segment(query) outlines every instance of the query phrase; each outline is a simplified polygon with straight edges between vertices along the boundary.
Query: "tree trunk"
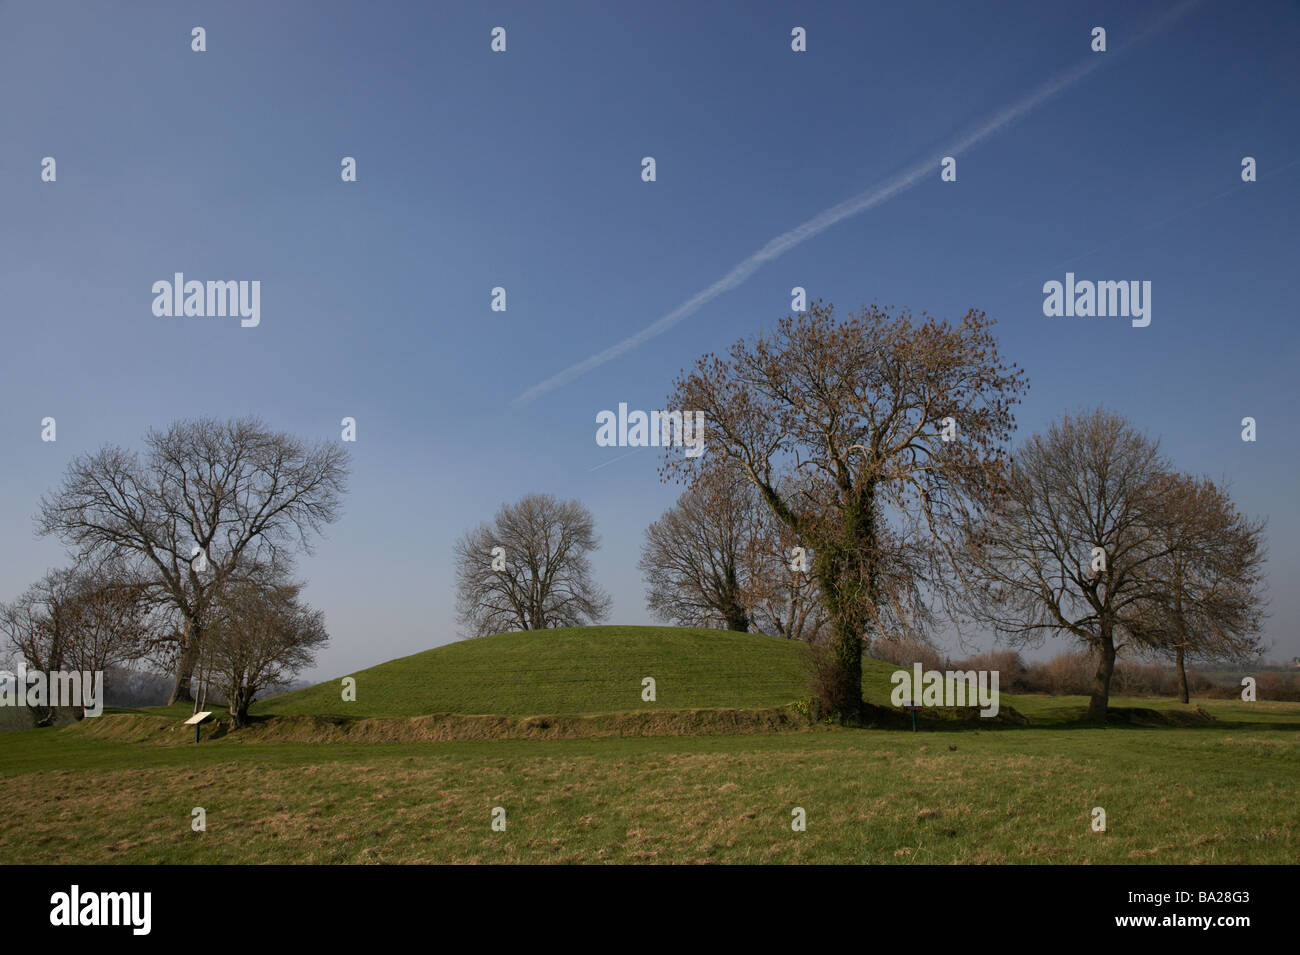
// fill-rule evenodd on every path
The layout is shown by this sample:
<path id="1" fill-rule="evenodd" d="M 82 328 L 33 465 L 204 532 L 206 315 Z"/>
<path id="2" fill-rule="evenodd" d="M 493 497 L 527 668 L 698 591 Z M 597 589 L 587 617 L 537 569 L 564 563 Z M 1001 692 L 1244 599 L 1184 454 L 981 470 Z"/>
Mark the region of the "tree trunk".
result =
<path id="1" fill-rule="evenodd" d="M 741 597 L 739 580 L 734 566 L 729 566 L 726 570 L 724 600 L 727 604 L 724 614 L 728 629 L 732 631 L 743 632 L 748 632 L 750 621 Z"/>
<path id="2" fill-rule="evenodd" d="M 1181 700 L 1184 704 L 1189 703 L 1189 691 L 1187 677 L 1185 667 L 1185 651 L 1183 646 L 1179 645 L 1176 649 L 1176 665 L 1179 681 Z"/>
<path id="3" fill-rule="evenodd" d="M 814 545 L 817 574 L 831 619 L 832 628 L 829 655 L 832 671 L 830 676 L 832 700 L 827 701 L 838 710 L 841 724 L 853 725 L 860 722 L 862 710 L 862 656 L 867 625 L 875 608 L 876 592 L 876 567 L 879 559 L 874 500 L 875 484 L 869 481 L 854 489 L 845 488 L 848 501 L 842 512 L 838 536 L 819 549 Z"/>
<path id="4" fill-rule="evenodd" d="M 837 710 L 842 724 L 859 724 L 863 710 L 861 674 L 867 624 L 875 619 L 879 560 L 875 502 L 876 481 L 868 478 L 855 488 L 848 470 L 840 467 L 837 480 L 843 503 L 838 527 L 829 536 L 817 531 L 809 540 L 814 550 L 814 572 L 820 585 L 830 619 L 831 633 L 826 661 L 831 673 L 819 672 L 814 694 L 827 707 Z M 815 528 L 801 528 L 798 518 L 765 483 L 761 487 L 764 498 L 777 516 L 799 535 Z"/>
<path id="5" fill-rule="evenodd" d="M 1104 722 L 1107 715 L 1110 682 L 1113 674 L 1116 655 L 1112 634 L 1103 628 L 1098 667 L 1089 706 L 1089 718 Z"/>
<path id="6" fill-rule="evenodd" d="M 191 623 L 187 628 L 180 656 L 178 660 L 174 684 L 169 703 L 184 702 L 194 702 L 191 690 L 191 677 L 197 665 L 200 651 L 200 632 L 198 627 Z"/>
<path id="7" fill-rule="evenodd" d="M 238 688 L 231 695 L 229 702 L 229 711 L 232 718 L 233 727 L 237 729 L 242 728 L 248 724 L 248 712 L 252 701 L 250 693 L 244 688 Z"/>
<path id="8" fill-rule="evenodd" d="M 845 724 L 856 724 L 860 720 L 862 708 L 861 686 L 862 680 L 862 627 L 849 614 L 849 620 L 842 616 L 837 618 L 834 623 L 831 652 L 836 668 L 840 723 Z"/>

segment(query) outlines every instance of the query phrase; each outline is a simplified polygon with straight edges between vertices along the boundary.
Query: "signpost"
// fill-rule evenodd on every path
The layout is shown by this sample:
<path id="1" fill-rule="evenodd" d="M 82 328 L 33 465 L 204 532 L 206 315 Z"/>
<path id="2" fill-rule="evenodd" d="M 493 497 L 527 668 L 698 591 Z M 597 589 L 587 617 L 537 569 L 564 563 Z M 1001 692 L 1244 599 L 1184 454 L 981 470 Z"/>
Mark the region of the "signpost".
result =
<path id="1" fill-rule="evenodd" d="M 200 725 L 212 716 L 212 711 L 201 711 L 195 713 L 191 718 L 187 719 L 183 725 L 194 725 L 195 731 L 195 743 L 199 743 Z"/>
<path id="2" fill-rule="evenodd" d="M 913 732 L 917 732 L 917 715 L 922 707 L 921 703 L 912 702 L 903 704 L 903 710 L 910 711 Z"/>
<path id="3" fill-rule="evenodd" d="M 195 735 L 194 743 L 200 742 L 200 725 L 212 716 L 212 711 L 200 710 L 200 706 L 206 703 L 211 672 L 202 666 L 202 660 L 200 660 L 199 683 L 202 687 L 202 692 L 195 696 L 194 707 L 194 714 L 182 725 L 194 725 Z"/>

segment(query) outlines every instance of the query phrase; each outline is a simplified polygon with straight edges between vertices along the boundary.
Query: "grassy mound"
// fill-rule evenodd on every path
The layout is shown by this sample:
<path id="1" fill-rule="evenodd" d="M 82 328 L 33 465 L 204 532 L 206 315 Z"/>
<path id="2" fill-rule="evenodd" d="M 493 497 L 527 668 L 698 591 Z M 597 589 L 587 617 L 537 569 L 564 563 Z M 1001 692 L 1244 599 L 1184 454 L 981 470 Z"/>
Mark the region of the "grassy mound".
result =
<path id="1" fill-rule="evenodd" d="M 706 629 L 604 626 L 494 635 L 450 644 L 356 672 L 356 702 L 343 702 L 341 679 L 285 694 L 255 705 L 253 714 L 365 717 L 407 717 L 443 713 L 510 716 L 561 716 L 694 709 L 764 709 L 788 705 L 807 696 L 806 647 L 780 638 Z M 644 701 L 642 680 L 650 676 L 656 681 L 656 700 Z"/>
<path id="2" fill-rule="evenodd" d="M 420 717 L 441 714 L 519 718 L 672 713 L 683 734 L 701 718 L 681 715 L 705 710 L 762 712 L 789 707 L 809 697 L 808 649 L 802 643 L 761 635 L 707 629 L 629 626 L 598 626 L 503 634 L 450 644 L 356 672 L 356 702 L 342 701 L 342 679 L 287 693 L 253 706 L 254 717 L 306 716 L 355 720 Z M 863 660 L 863 698 L 870 706 L 866 716 L 871 725 L 901 725 L 907 716 L 890 708 L 891 676 L 899 667 L 883 660 Z M 921 716 L 923 721 L 939 720 L 980 721 L 972 708 L 959 711 L 932 709 Z M 1022 723 L 1005 696 L 999 722 Z M 655 679 L 655 700 L 643 700 L 643 679 Z M 475 731 L 455 738 L 477 738 Z"/>

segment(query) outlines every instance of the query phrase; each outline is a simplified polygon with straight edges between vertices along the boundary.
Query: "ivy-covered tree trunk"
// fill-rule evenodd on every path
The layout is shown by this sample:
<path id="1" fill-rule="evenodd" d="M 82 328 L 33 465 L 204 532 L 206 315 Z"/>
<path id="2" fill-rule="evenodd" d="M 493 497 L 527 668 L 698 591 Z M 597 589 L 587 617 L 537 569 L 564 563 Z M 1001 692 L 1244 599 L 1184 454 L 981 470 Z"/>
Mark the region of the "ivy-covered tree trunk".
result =
<path id="1" fill-rule="evenodd" d="M 726 620 L 728 630 L 739 632 L 749 632 L 749 617 L 742 606 L 733 606 L 727 615 Z"/>
<path id="2" fill-rule="evenodd" d="M 727 568 L 725 584 L 725 589 L 728 606 L 724 616 L 729 630 L 739 632 L 748 632 L 750 625 L 749 615 L 741 599 L 741 589 L 735 566 Z"/>
<path id="3" fill-rule="evenodd" d="M 838 711 L 841 723 L 851 725 L 860 721 L 862 708 L 861 688 L 862 672 L 862 630 L 852 613 L 836 613 L 832 609 L 832 638 L 830 650 L 831 677 L 833 698 L 824 702 Z"/>
<path id="4" fill-rule="evenodd" d="M 861 487 L 845 489 L 850 502 L 842 510 L 838 536 L 814 551 L 815 566 L 831 618 L 832 637 L 829 656 L 832 699 L 824 702 L 838 710 L 842 724 L 855 724 L 860 721 L 863 708 L 861 690 L 864 641 L 875 605 L 878 554 L 873 482 L 866 482 Z"/>

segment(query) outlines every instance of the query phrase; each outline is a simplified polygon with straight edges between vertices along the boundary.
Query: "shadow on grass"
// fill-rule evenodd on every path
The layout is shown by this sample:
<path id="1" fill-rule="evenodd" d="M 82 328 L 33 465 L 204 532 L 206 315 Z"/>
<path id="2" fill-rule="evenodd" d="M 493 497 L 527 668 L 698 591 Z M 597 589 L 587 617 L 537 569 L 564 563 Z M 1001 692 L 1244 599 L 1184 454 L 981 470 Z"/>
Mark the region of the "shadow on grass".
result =
<path id="1" fill-rule="evenodd" d="M 917 732 L 963 732 L 1017 729 L 1056 730 L 1100 729 L 1206 729 L 1250 731 L 1279 730 L 1300 731 L 1300 722 L 1287 721 L 1232 720 L 1215 717 L 1199 706 L 1190 711 L 1157 709 L 1140 707 L 1110 707 L 1104 721 L 1089 717 L 1086 707 L 1074 708 L 1073 715 L 1067 716 L 1059 711 L 1048 719 L 1032 719 L 1007 706 L 1002 706 L 997 717 L 985 718 L 978 716 L 978 711 L 939 717 L 921 715 L 917 722 Z M 870 707 L 890 713 L 890 718 L 873 718 L 864 728 L 911 729 L 910 715 L 887 707 Z"/>

